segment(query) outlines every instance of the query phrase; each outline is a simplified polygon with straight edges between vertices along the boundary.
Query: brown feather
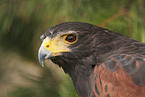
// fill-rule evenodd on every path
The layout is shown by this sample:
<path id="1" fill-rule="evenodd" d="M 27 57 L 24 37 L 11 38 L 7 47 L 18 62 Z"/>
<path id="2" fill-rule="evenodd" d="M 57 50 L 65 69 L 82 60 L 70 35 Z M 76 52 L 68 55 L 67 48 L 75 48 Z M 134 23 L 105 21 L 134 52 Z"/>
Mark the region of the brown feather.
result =
<path id="1" fill-rule="evenodd" d="M 97 75 L 95 82 L 95 85 L 97 85 L 98 91 L 99 89 L 100 96 L 95 92 L 97 91 L 96 90 L 94 86 L 94 94 L 96 97 L 100 97 L 101 96 L 102 97 L 145 97 L 145 86 L 142 86 L 142 87 L 135 84 L 131 79 L 129 75 L 128 76 L 120 66 L 119 69 L 114 72 L 110 71 L 106 69 L 104 69 L 104 67 L 100 65 L 98 67 L 96 66 L 94 70 L 95 75 Z M 107 87 L 106 91 L 105 88 L 105 87 Z"/>

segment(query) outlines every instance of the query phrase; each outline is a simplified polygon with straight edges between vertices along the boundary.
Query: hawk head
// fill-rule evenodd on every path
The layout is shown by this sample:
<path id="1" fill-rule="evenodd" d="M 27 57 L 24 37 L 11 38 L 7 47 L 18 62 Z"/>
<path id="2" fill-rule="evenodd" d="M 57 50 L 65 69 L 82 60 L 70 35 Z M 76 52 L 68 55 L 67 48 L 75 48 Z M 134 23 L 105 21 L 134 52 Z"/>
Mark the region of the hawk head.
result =
<path id="1" fill-rule="evenodd" d="M 78 94 L 82 94 L 82 89 L 84 93 L 84 95 L 91 95 L 88 93 L 91 93 L 93 86 L 94 77 L 93 72 L 94 66 L 100 63 L 113 53 L 115 52 L 118 47 L 122 45 L 120 42 L 121 40 L 121 35 L 103 28 L 92 25 L 87 23 L 75 22 L 65 22 L 52 27 L 41 36 L 42 42 L 38 54 L 39 60 L 42 66 L 43 66 L 43 60 L 48 59 L 52 60 L 53 62 L 57 64 L 64 69 L 64 71 L 70 75 L 73 81 L 75 86 L 78 93 Z"/>

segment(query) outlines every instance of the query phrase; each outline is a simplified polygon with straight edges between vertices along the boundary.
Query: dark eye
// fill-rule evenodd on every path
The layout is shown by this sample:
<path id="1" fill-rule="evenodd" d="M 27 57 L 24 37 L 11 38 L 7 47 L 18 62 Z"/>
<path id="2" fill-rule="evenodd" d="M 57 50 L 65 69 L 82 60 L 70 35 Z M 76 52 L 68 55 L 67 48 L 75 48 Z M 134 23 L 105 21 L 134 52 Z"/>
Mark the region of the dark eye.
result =
<path id="1" fill-rule="evenodd" d="M 75 42 L 77 38 L 76 35 L 72 34 L 71 34 L 67 36 L 65 40 L 69 42 Z"/>

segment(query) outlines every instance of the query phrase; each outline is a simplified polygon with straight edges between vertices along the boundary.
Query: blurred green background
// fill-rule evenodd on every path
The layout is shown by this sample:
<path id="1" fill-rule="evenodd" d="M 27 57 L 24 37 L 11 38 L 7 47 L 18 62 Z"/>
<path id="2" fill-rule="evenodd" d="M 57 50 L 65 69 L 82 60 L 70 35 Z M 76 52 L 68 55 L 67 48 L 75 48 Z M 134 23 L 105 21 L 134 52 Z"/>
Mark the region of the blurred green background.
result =
<path id="1" fill-rule="evenodd" d="M 103 27 L 133 38 L 140 41 L 145 42 L 145 0 L 0 0 L 0 97 L 77 97 L 74 87 L 70 78 L 68 75 L 64 74 L 63 70 L 61 69 L 50 61 L 49 60 L 45 61 L 45 68 L 42 68 L 39 63 L 37 58 L 37 54 L 41 41 L 39 38 L 41 34 L 42 34 L 50 27 L 62 22 L 75 21 L 86 22 Z"/>

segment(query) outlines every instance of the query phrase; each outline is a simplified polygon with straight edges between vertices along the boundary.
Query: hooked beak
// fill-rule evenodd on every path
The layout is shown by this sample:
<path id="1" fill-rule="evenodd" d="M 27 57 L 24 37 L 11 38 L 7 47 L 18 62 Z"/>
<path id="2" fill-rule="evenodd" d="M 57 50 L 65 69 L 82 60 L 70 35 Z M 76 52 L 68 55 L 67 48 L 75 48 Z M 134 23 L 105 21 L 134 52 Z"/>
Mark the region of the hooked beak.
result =
<path id="1" fill-rule="evenodd" d="M 65 45 L 64 42 L 59 40 L 58 38 L 51 39 L 48 37 L 46 37 L 43 41 L 39 49 L 38 56 L 39 61 L 42 66 L 43 67 L 44 67 L 43 62 L 43 60 L 47 59 L 52 57 L 59 56 L 63 53 L 61 52 L 69 52 L 70 51 L 68 47 L 67 49 L 66 43 Z"/>
<path id="2" fill-rule="evenodd" d="M 47 59 L 51 57 L 52 57 L 52 52 L 46 49 L 43 43 L 42 43 L 39 49 L 38 56 L 39 61 L 42 67 L 44 67 L 43 62 L 43 60 Z"/>

